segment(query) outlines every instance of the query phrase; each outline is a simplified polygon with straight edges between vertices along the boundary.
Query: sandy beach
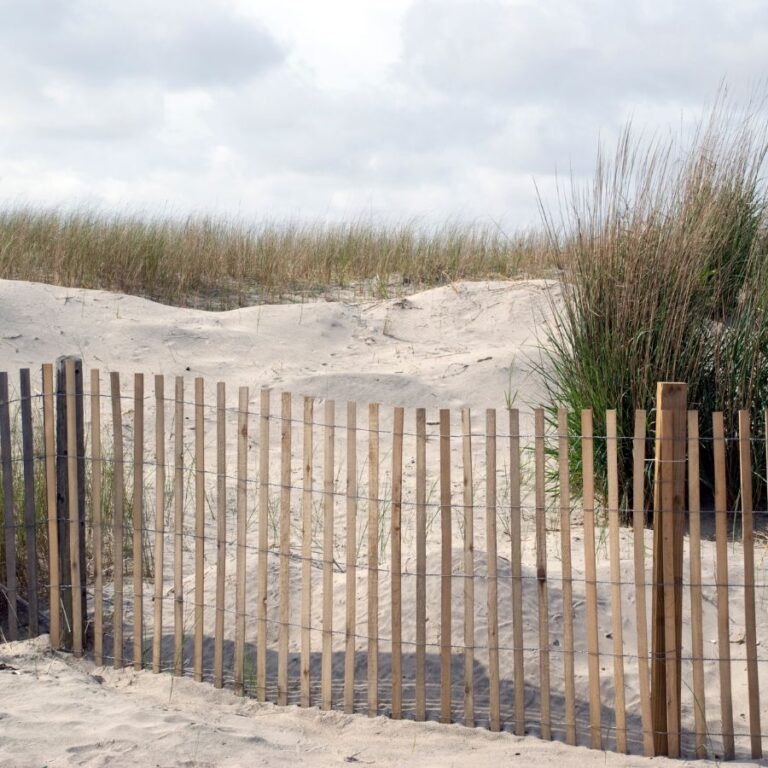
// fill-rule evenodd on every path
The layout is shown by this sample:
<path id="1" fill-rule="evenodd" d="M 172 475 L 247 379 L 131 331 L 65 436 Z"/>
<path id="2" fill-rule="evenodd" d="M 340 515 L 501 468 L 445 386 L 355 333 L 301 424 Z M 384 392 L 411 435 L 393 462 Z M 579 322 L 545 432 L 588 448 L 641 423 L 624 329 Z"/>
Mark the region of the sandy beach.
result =
<path id="1" fill-rule="evenodd" d="M 128 396 L 133 372 L 185 377 L 191 394 L 191 377 L 205 376 L 212 405 L 214 381 L 225 381 L 233 403 L 237 386 L 250 385 L 252 403 L 257 403 L 259 386 L 338 401 L 338 467 L 344 467 L 344 401 L 358 401 L 362 421 L 366 402 L 382 403 L 382 429 L 391 428 L 391 406 L 426 407 L 431 421 L 438 407 L 471 407 L 482 432 L 482 408 L 521 408 L 523 432 L 531 434 L 531 408 L 545 403 L 546 391 L 532 369 L 551 304 L 546 281 L 459 283 L 396 299 L 349 304 L 323 302 L 255 307 L 220 313 L 166 307 L 136 297 L 0 280 L 0 368 L 12 374 L 28 365 L 37 377 L 40 365 L 64 354 L 79 354 L 87 368 L 99 367 L 105 387 L 107 371 L 119 370 Z M 406 722 L 260 703 L 181 678 L 102 667 L 46 651 L 46 638 L 0 646 L 2 688 L 0 766 L 106 765 L 340 765 L 482 766 L 505 762 L 521 765 L 643 765 L 636 665 L 634 588 L 625 589 L 623 623 L 630 756 L 538 741 L 536 566 L 530 495 L 525 496 L 523 542 L 528 738 L 440 724 Z M 562 739 L 562 657 L 557 644 L 562 636 L 559 532 L 554 524 L 548 532 L 554 737 Z M 598 544 L 601 686 L 607 747 L 613 747 L 609 564 L 606 542 Z M 743 617 L 743 592 L 734 586 L 731 603 L 734 711 L 738 734 L 746 731 L 747 696 L 743 638 L 737 622 Z M 500 513 L 500 642 L 503 649 L 511 647 L 511 594 L 508 543 Z M 588 743 L 586 639 L 577 619 L 576 647 L 577 723 L 579 744 Z M 403 571 L 413 575 L 412 501 L 412 448 L 406 438 Z M 711 754 L 719 754 L 719 681 L 716 661 L 705 662 Z M 579 508 L 573 504 L 574 606 L 584 611 L 584 550 Z M 475 628 L 477 675 L 481 680 L 488 659 L 484 580 L 477 579 Z M 342 571 L 334 575 L 335 667 L 343 671 L 345 582 Z M 714 588 L 704 588 L 704 655 L 717 657 Z M 438 640 L 439 578 L 427 578 L 428 643 Z M 483 488 L 477 485 L 475 563 L 481 572 L 486 558 Z M 403 642 L 414 641 L 414 605 L 411 582 L 404 577 Z M 504 726 L 510 730 L 511 652 L 501 651 Z M 269 564 L 270 649 L 276 638 L 278 561 Z M 621 530 L 622 583 L 633 584 L 632 531 Z M 233 633 L 234 551 L 227 552 L 227 639 Z M 689 662 L 683 662 L 683 722 L 690 733 L 693 716 Z M 357 632 L 366 634 L 365 568 L 358 569 Z M 427 556 L 428 572 L 439 573 L 439 531 L 430 528 Z M 214 602 L 215 552 L 206 550 L 205 604 Z M 380 595 L 382 637 L 388 636 L 390 588 L 383 578 Z M 453 637 L 462 634 L 461 584 L 454 584 Z M 705 582 L 713 582 L 714 542 L 702 541 Z M 456 719 L 461 719 L 461 660 L 457 654 L 453 680 Z M 206 411 L 206 448 L 213 466 L 215 410 Z M 758 638 L 768 631 L 764 589 L 758 590 Z M 730 561 L 735 585 L 742 581 L 740 544 L 732 544 Z M 461 444 L 453 450 L 454 493 L 461 494 Z M 194 579 L 191 573 L 185 579 L 185 618 L 191 622 Z M 487 724 L 487 696 L 478 685 L 477 725 Z M 298 633 L 292 633 L 290 678 L 298 680 Z M 293 471 L 301 475 L 301 437 L 297 428 L 293 440 Z M 365 660 L 360 652 L 358 712 L 364 712 Z M 765 550 L 758 546 L 756 582 L 766 583 Z M 454 564 L 461 563 L 461 527 L 454 525 Z M 684 656 L 691 651 L 687 602 L 684 606 Z M 390 663 L 383 642 L 380 674 L 384 691 Z M 436 679 L 431 675 L 428 708 L 435 717 Z M 255 594 L 255 566 L 249 561 L 247 594 Z M 234 530 L 234 499 L 231 487 L 227 527 Z M 256 466 L 255 425 L 250 442 L 250 466 Z M 320 600 L 313 602 L 313 627 L 320 627 Z M 151 615 L 150 581 L 145 586 L 145 617 Z M 300 568 L 291 568 L 291 583 L 298 595 Z M 279 457 L 279 428 L 274 427 L 272 454 Z M 228 449 L 234 462 L 235 429 L 229 430 Z M 213 611 L 206 609 L 206 635 L 213 629 Z M 340 516 L 336 534 L 341 549 L 345 534 Z M 166 559 L 165 585 L 171 589 L 171 563 Z M 737 737 L 737 754 L 744 754 L 747 737 Z M 132 599 L 126 591 L 126 622 L 130 622 Z M 430 426 L 430 461 L 434 461 L 434 428 Z M 206 517 L 206 532 L 215 535 L 215 520 Z M 253 639 L 255 622 L 249 614 L 246 633 Z M 485 446 L 477 439 L 472 456 L 480 457 Z M 298 605 L 291 605 L 291 622 L 299 622 Z M 650 531 L 646 531 L 646 566 L 650 555 Z M 684 765 L 654 758 L 653 765 Z M 172 633 L 168 623 L 164 640 L 170 648 Z M 358 541 L 365 541 L 361 514 Z M 322 477 L 319 454 L 315 477 Z M 268 661 L 272 680 L 276 660 Z M 381 462 L 390 460 L 385 445 Z M 683 746 L 691 751 L 689 732 Z"/>

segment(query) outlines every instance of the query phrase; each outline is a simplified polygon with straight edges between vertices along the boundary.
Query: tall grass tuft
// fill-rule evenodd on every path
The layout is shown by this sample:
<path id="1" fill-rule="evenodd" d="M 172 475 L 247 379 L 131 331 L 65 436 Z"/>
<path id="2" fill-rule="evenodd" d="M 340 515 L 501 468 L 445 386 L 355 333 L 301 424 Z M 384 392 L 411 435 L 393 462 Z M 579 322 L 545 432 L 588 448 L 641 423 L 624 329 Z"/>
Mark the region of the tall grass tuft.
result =
<path id="1" fill-rule="evenodd" d="M 458 279 L 505 278 L 546 274 L 554 268 L 542 239 L 534 234 L 507 235 L 497 227 L 448 225 L 430 229 L 415 225 L 379 226 L 363 222 L 325 226 L 265 223 L 251 226 L 235 221 L 202 217 L 179 220 L 101 214 L 87 210 L 68 212 L 19 208 L 0 211 L 0 278 L 46 282 L 72 287 L 98 288 L 140 295 L 168 304 L 223 309 L 269 301 L 279 301 L 309 295 L 326 295 L 334 288 L 358 287 L 363 293 L 386 296 L 391 290 L 435 285 Z"/>
<path id="2" fill-rule="evenodd" d="M 612 160 L 600 155 L 593 184 L 583 191 L 572 185 L 561 221 L 546 216 L 552 246 L 566 270 L 561 301 L 554 306 L 554 320 L 547 330 L 542 365 L 551 402 L 569 407 L 575 433 L 581 408 L 594 408 L 596 435 L 605 434 L 605 409 L 617 408 L 620 436 L 632 436 L 634 408 L 649 409 L 649 426 L 653 435 L 655 389 L 658 381 L 687 381 L 690 407 L 702 410 L 701 435 L 711 437 L 710 411 L 724 410 L 728 434 L 734 436 L 738 408 L 751 408 L 759 426 L 759 412 L 768 406 L 768 199 L 763 177 L 768 140 L 766 125 L 749 115 L 736 117 L 721 100 L 697 127 L 689 141 L 640 141 L 626 128 Z M 598 491 L 606 495 L 605 441 L 595 442 Z M 580 448 L 574 443 L 569 460 L 575 489 L 581 488 Z M 621 477 L 631 478 L 631 442 L 620 441 Z M 711 450 L 702 454 L 704 482 L 712 484 Z M 729 461 L 732 474 L 738 471 L 737 462 Z"/>

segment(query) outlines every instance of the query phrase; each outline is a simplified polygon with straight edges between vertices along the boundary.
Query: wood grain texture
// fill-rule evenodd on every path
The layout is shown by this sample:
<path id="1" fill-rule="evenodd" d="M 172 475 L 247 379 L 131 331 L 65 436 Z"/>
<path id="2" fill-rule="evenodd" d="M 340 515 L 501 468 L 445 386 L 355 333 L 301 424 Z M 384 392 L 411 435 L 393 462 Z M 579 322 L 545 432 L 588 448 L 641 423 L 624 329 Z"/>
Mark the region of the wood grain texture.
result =
<path id="1" fill-rule="evenodd" d="M 123 667 L 123 585 L 124 563 L 124 462 L 123 429 L 120 380 L 118 371 L 110 371 L 110 387 L 113 431 L 113 457 L 114 465 L 113 488 L 113 501 L 112 556 L 114 573 L 112 630 L 113 644 L 113 661 L 115 669 Z"/>
<path id="2" fill-rule="evenodd" d="M 143 578 L 144 574 L 143 559 L 144 509 L 143 495 L 144 491 L 144 375 L 138 372 L 134 377 L 134 418 L 133 441 L 133 486 L 132 509 L 132 566 L 134 607 L 133 646 L 133 659 L 134 669 L 141 670 L 143 666 L 143 656 L 144 652 L 143 641 L 144 628 L 143 623 Z"/>
<path id="3" fill-rule="evenodd" d="M 416 664 L 415 717 L 418 722 L 426 719 L 426 546 L 427 511 L 426 506 L 426 410 L 419 407 L 416 411 L 416 585 Z"/>
<path id="4" fill-rule="evenodd" d="M 36 504 L 36 488 L 34 466 L 34 434 L 30 372 L 28 367 L 20 370 L 20 410 L 22 443 L 24 523 L 28 612 L 28 632 L 31 639 L 39 634 L 38 576 L 37 527 L 35 504 Z"/>
<path id="5" fill-rule="evenodd" d="M 392 689 L 392 706 L 391 715 L 392 719 L 402 719 L 402 604 L 401 571 L 402 567 L 401 550 L 403 440 L 404 424 L 404 409 L 397 406 L 394 410 L 393 427 L 392 475 L 392 494 L 390 535 L 391 545 L 391 639 Z"/>
<path id="6" fill-rule="evenodd" d="M 17 581 L 16 514 L 13 487 L 11 425 L 8 376 L 6 372 L 0 372 L 0 455 L 2 462 L 5 555 L 6 574 L 5 583 L 6 598 L 8 605 L 8 621 L 7 640 L 12 641 L 18 640 L 19 632 L 17 610 Z"/>
<path id="7" fill-rule="evenodd" d="M 499 731 L 501 727 L 499 646 L 497 547 L 497 485 L 496 481 L 497 463 L 496 415 L 495 409 L 487 409 L 486 414 L 486 534 L 487 570 L 488 659 L 489 691 L 489 723 L 491 731 Z"/>
<path id="8" fill-rule="evenodd" d="M 522 540 L 521 469 L 519 413 L 518 409 L 510 409 L 509 415 L 510 453 L 509 457 L 510 475 L 510 532 L 512 591 L 513 635 L 514 701 L 515 733 L 519 736 L 525 735 L 525 676 L 524 653 L 523 609 L 522 552 Z"/>
<path id="9" fill-rule="evenodd" d="M 238 391 L 237 475 L 236 480 L 236 565 L 235 580 L 236 586 L 235 609 L 235 637 L 233 670 L 235 695 L 244 695 L 245 633 L 246 607 L 247 503 L 249 413 L 249 387 L 240 387 Z"/>
<path id="10" fill-rule="evenodd" d="M 568 412 L 561 408 L 558 412 L 558 467 L 560 530 L 560 539 L 562 566 L 563 636 L 565 731 L 566 743 L 576 745 L 575 671 L 573 608 L 573 585 L 572 570 L 569 445 Z"/>
<path id="11" fill-rule="evenodd" d="M 256 676 L 256 697 L 261 702 L 266 701 L 267 657 L 267 604 L 268 596 L 267 589 L 269 545 L 268 531 L 269 520 L 270 446 L 270 389 L 263 388 L 260 394 L 259 435 L 259 489 L 258 534 L 257 589 L 256 617 L 257 621 Z"/>
<path id="12" fill-rule="evenodd" d="M 216 453 L 217 459 L 216 470 L 217 474 L 216 497 L 216 585 L 215 608 L 213 685 L 217 688 L 223 688 L 225 613 L 226 561 L 227 539 L 227 468 L 226 445 L 226 388 L 224 382 L 217 382 L 216 411 Z"/>
<path id="13" fill-rule="evenodd" d="M 379 526 L 379 405 L 373 402 L 369 407 L 369 444 L 368 529 L 368 572 L 367 577 L 368 599 L 368 657 L 367 662 L 368 684 L 368 715 L 373 716 L 378 715 L 378 653 L 379 649 L 378 636 L 378 608 Z"/>
<path id="14" fill-rule="evenodd" d="M 309 707 L 311 703 L 311 673 L 312 575 L 313 507 L 313 423 L 314 401 L 312 397 L 304 397 L 303 426 L 303 474 L 302 497 L 302 576 L 301 617 L 301 648 L 300 703 L 302 707 Z"/>
<path id="15" fill-rule="evenodd" d="M 536 515 L 536 559 L 539 637 L 540 712 L 541 738 L 547 740 L 551 739 L 551 699 L 548 601 L 547 568 L 546 513 L 545 474 L 545 425 L 543 409 L 535 409 L 534 414 L 535 444 L 535 493 Z"/>
<path id="16" fill-rule="evenodd" d="M 655 755 L 651 704 L 650 675 L 648 652 L 645 549 L 645 479 L 646 441 L 646 422 L 647 416 L 645 410 L 636 410 L 634 422 L 633 456 L 633 549 L 634 569 L 638 679 L 643 735 L 644 754 L 650 758 Z"/>
<path id="17" fill-rule="evenodd" d="M 154 381 L 155 403 L 155 535 L 154 562 L 154 608 L 153 631 L 152 669 L 156 674 L 161 671 L 162 657 L 164 582 L 165 518 L 166 464 L 165 425 L 165 392 L 163 375 L 156 375 Z"/>
<path id="18" fill-rule="evenodd" d="M 61 643 L 60 603 L 61 599 L 60 588 L 60 567 L 57 510 L 56 467 L 54 396 L 53 364 L 43 364 L 42 371 L 43 407 L 45 454 L 46 499 L 48 532 L 48 550 L 49 604 L 50 644 L 52 649 L 58 649 Z"/>
<path id="19" fill-rule="evenodd" d="M 347 406 L 346 441 L 347 448 L 346 479 L 346 571 L 345 661 L 344 686 L 344 708 L 346 713 L 350 714 L 354 712 L 355 704 L 354 698 L 356 637 L 357 569 L 357 424 L 357 403 L 348 401 Z"/>
<path id="20" fill-rule="evenodd" d="M 691 629 L 692 683 L 695 735 L 695 755 L 698 759 L 707 757 L 707 733 L 705 687 L 703 622 L 702 597 L 700 473 L 699 462 L 699 427 L 697 411 L 688 411 L 688 478 L 689 500 L 689 561 Z"/>
<path id="21" fill-rule="evenodd" d="M 762 758 L 762 747 L 756 628 L 754 538 L 752 468 L 750 412 L 746 410 L 740 410 L 738 415 L 739 431 L 739 455 L 742 522 L 742 538 L 744 565 L 745 644 L 746 646 L 751 756 L 754 760 Z"/>
<path id="22" fill-rule="evenodd" d="M 78 473 L 76 377 L 74 358 L 67 358 L 65 370 L 67 410 L 67 466 L 70 560 L 72 604 L 72 648 L 75 658 L 82 658 L 84 633 L 82 595 L 82 574 L 80 568 L 79 482 Z"/>
<path id="23" fill-rule="evenodd" d="M 184 575 L 183 570 L 184 536 L 184 377 L 175 377 L 174 429 L 174 674 L 182 676 L 184 667 L 184 598 L 183 587 Z"/>
<path id="24" fill-rule="evenodd" d="M 335 404 L 333 400 L 326 400 L 324 408 L 324 481 L 323 504 L 323 588 L 321 682 L 321 709 L 330 710 L 333 706 L 333 566 L 335 494 Z"/>
<path id="25" fill-rule="evenodd" d="M 616 751 L 623 753 L 627 753 L 626 698 L 624 676 L 624 658 L 622 616 L 621 566 L 620 557 L 619 486 L 617 417 L 615 410 L 609 410 L 606 414 L 606 445 L 607 453 L 609 548 L 611 588 L 611 601 L 613 656 L 613 674 Z"/>
<path id="26" fill-rule="evenodd" d="M 463 505 L 463 546 L 464 648 L 464 722 L 467 727 L 475 727 L 474 705 L 474 617 L 475 610 L 474 601 L 475 595 L 474 572 L 474 503 L 471 420 L 471 411 L 465 408 L 461 410 L 462 433 Z"/>
<path id="27" fill-rule="evenodd" d="M 291 393 L 283 392 L 281 396 L 281 478 L 279 520 L 278 645 L 277 704 L 283 706 L 288 704 L 288 657 L 290 634 L 290 537 L 291 517 L 290 513 L 291 495 L 291 446 L 292 440 L 291 417 Z"/>
<path id="28" fill-rule="evenodd" d="M 723 744 L 723 757 L 727 760 L 733 759 L 735 754 L 731 674 L 729 597 L 728 579 L 728 523 L 724 423 L 722 412 L 714 412 L 713 417 L 713 438 L 715 485 L 715 519 L 716 559 L 715 574 L 717 602 L 718 645 L 721 713 L 721 729 Z"/>
<path id="29" fill-rule="evenodd" d="M 684 526 L 687 401 L 687 384 L 680 382 L 658 382 L 656 397 L 656 430 L 654 470 L 654 517 L 652 599 L 652 660 L 651 693 L 655 754 L 677 756 L 680 749 L 681 715 L 682 579 L 682 543 Z"/>
<path id="30" fill-rule="evenodd" d="M 94 581 L 94 661 L 97 666 L 103 665 L 104 601 L 104 569 L 103 556 L 104 534 L 102 507 L 102 454 L 100 373 L 98 369 L 92 369 L 90 375 L 91 447 L 91 513 Z"/>
<path id="31" fill-rule="evenodd" d="M 440 686 L 440 719 L 444 724 L 452 721 L 451 671 L 452 659 L 451 636 L 452 580 L 452 531 L 451 474 L 450 413 L 449 409 L 441 409 L 439 414 L 440 426 L 440 508 L 441 532 L 441 614 L 440 637 L 440 667 L 441 671 Z"/>
<path id="32" fill-rule="evenodd" d="M 195 392 L 195 404 L 194 408 L 195 420 L 195 518 L 194 559 L 195 576 L 194 585 L 194 679 L 200 683 L 203 678 L 203 655 L 205 592 L 205 437 L 205 395 L 204 378 L 196 377 L 194 382 Z"/>
<path id="33" fill-rule="evenodd" d="M 586 617 L 590 723 L 590 742 L 593 749 L 602 749 L 602 730 L 600 688 L 600 675 L 597 588 L 596 577 L 594 464 L 594 448 L 593 415 L 591 410 L 583 410 L 581 415 L 583 492 L 582 496 L 584 529 L 585 577 L 585 588 L 587 611 Z"/>

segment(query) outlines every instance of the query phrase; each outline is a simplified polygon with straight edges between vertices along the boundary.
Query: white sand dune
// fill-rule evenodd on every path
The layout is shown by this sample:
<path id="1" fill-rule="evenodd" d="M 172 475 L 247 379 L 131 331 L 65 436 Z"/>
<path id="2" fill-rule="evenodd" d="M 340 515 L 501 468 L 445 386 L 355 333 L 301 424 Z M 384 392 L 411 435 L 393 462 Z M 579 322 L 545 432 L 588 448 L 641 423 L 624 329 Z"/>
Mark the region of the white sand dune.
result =
<path id="1" fill-rule="evenodd" d="M 131 373 L 184 375 L 191 401 L 191 376 L 205 376 L 211 403 L 214 381 L 226 381 L 231 405 L 238 385 L 249 385 L 254 408 L 260 386 L 337 400 L 337 418 L 343 427 L 345 400 L 427 408 L 431 424 L 437 407 L 472 406 L 477 431 L 483 432 L 480 408 L 504 408 L 508 399 L 526 411 L 546 400 L 542 382 L 529 371 L 550 308 L 547 282 L 459 283 L 401 299 L 351 304 L 321 302 L 250 308 L 221 313 L 172 308 L 134 297 L 0 280 L 0 370 L 35 369 L 63 354 L 80 354 L 86 366 L 123 372 L 124 395 L 131 391 Z M 107 669 L 45 653 L 45 639 L 0 647 L 0 658 L 17 670 L 0 670 L 0 765 L 237 765 L 330 764 L 486 766 L 500 763 L 572 766 L 651 764 L 637 755 L 623 756 L 455 726 L 412 723 L 262 705 L 183 679 Z M 537 727 L 538 628 L 532 515 L 527 511 L 523 518 L 524 606 L 528 721 L 534 734 Z M 578 742 L 587 740 L 586 643 L 583 620 L 584 535 L 575 509 L 573 537 Z M 607 547 L 599 542 L 601 695 L 610 746 L 613 703 L 611 609 Z M 641 749 L 637 679 L 634 587 L 624 589 L 623 623 L 631 750 Z M 734 710 L 737 732 L 745 733 L 748 709 L 743 644 L 738 642 L 744 592 L 734 587 L 731 598 Z M 413 573 L 413 445 L 406 438 L 403 525 L 403 569 Z M 550 632 L 553 640 L 562 637 L 559 532 L 549 533 Z M 501 647 L 511 646 L 511 606 L 508 541 L 499 522 Z M 712 754 L 719 752 L 719 681 L 716 661 L 706 662 L 707 714 Z M 334 576 L 335 676 L 341 681 L 345 595 L 344 573 Z M 485 584 L 477 579 L 475 633 L 480 678 L 487 660 Z M 552 693 L 556 735 L 562 735 L 562 653 L 552 645 Z M 485 572 L 485 518 L 482 487 L 475 496 L 475 557 L 478 572 Z M 705 656 L 717 657 L 714 590 L 705 587 L 704 626 Z M 427 579 L 428 644 L 438 641 L 439 577 Z M 413 578 L 404 579 L 403 631 L 406 644 L 414 639 Z M 269 592 L 270 648 L 275 648 L 277 608 L 277 558 L 271 559 Z M 234 551 L 227 558 L 227 664 L 231 658 Z M 365 568 L 359 568 L 357 627 L 361 637 L 367 632 Z M 622 582 L 633 583 L 631 532 L 621 532 Z M 172 561 L 166 555 L 164 581 L 167 644 L 171 643 Z M 453 638 L 461 643 L 463 625 L 462 584 L 454 583 Z M 501 651 L 505 722 L 509 725 L 511 652 Z M 205 604 L 214 603 L 215 547 L 206 550 Z M 382 637 L 389 637 L 389 583 L 381 575 L 380 626 Z M 429 530 L 427 571 L 439 572 L 438 525 Z M 714 542 L 703 542 L 704 582 L 714 582 Z M 207 462 L 215 467 L 214 412 L 206 413 Z M 461 499 L 461 442 L 453 442 L 454 494 Z M 758 637 L 768 632 L 765 589 L 758 590 Z M 191 621 L 194 586 L 188 545 L 185 615 Z M 743 582 L 741 545 L 729 549 L 734 583 Z M 460 511 L 454 525 L 454 567 L 459 574 L 462 561 Z M 293 438 L 294 482 L 301 477 L 301 436 L 297 425 Z M 690 690 L 683 685 L 683 726 L 690 732 L 693 711 Z M 279 480 L 279 429 L 273 425 L 273 480 Z M 454 669 L 454 700 L 459 718 L 463 673 Z M 478 722 L 487 719 L 487 693 L 479 681 Z M 249 556 L 247 595 L 255 595 L 255 556 Z M 768 582 L 768 559 L 758 556 L 757 583 Z M 484 444 L 479 439 L 473 446 L 481 486 Z M 315 478 L 322 478 L 321 436 L 317 428 Z M 343 563 L 343 505 L 339 501 L 337 536 Z M 228 498 L 228 536 L 234 537 L 234 498 Z M 388 646 L 383 642 L 380 672 L 386 689 Z M 388 446 L 382 446 L 382 489 L 387 485 Z M 343 431 L 339 429 L 336 463 L 344 467 Z M 256 467 L 255 427 L 252 423 L 249 466 Z M 313 600 L 313 627 L 320 627 L 321 600 Z M 299 565 L 291 572 L 292 594 L 299 595 Z M 683 632 L 689 656 L 690 627 L 686 603 Z M 430 426 L 429 462 L 435 462 L 434 426 Z M 130 627 L 130 583 L 126 584 L 126 627 Z M 382 410 L 382 429 L 391 425 L 391 407 Z M 229 427 L 229 456 L 234 459 L 235 428 Z M 313 569 L 313 592 L 320 594 L 320 570 Z M 212 632 L 213 610 L 205 609 L 206 634 Z M 360 509 L 358 541 L 364 542 L 364 511 Z M 146 584 L 144 609 L 151 614 L 150 584 Z M 738 754 L 746 754 L 748 738 L 737 738 Z M 206 517 L 206 535 L 215 536 L 215 521 Z M 299 622 L 297 599 L 291 606 L 291 622 Z M 765 664 L 760 666 L 762 689 L 768 691 Z M 246 635 L 253 639 L 255 623 L 249 615 Z M 298 674 L 294 658 L 289 674 L 295 686 Z M 298 651 L 298 636 L 291 634 L 291 653 Z M 684 662 L 683 679 L 690 680 L 690 662 Z M 365 434 L 360 433 L 358 452 L 363 457 Z M 524 416 L 523 431 L 531 432 L 531 418 Z M 683 765 L 655 758 L 653 765 Z M 361 687 L 357 702 L 363 711 L 365 695 Z M 130 402 L 124 403 L 130 435 Z M 313 634 L 313 651 L 319 651 L 319 635 Z M 364 686 L 365 670 L 361 661 L 359 685 Z M 253 543 L 254 514 L 247 534 Z M 291 510 L 299 517 L 297 493 Z M 499 460 L 500 494 L 504 464 Z M 248 509 L 256 508 L 252 490 Z"/>
<path id="2" fill-rule="evenodd" d="M 80 354 L 86 366 L 134 373 L 203 376 L 211 382 L 221 380 L 233 385 L 267 386 L 300 394 L 408 406 L 448 406 L 503 407 L 506 392 L 516 393 L 519 406 L 538 404 L 542 395 L 540 386 L 528 373 L 528 361 L 537 354 L 536 330 L 549 310 L 546 281 L 458 283 L 397 300 L 351 304 L 323 302 L 260 306 L 219 313 L 169 307 L 131 296 L 13 281 L 0 281 L 0 369 L 11 370 L 51 361 L 63 354 Z"/>

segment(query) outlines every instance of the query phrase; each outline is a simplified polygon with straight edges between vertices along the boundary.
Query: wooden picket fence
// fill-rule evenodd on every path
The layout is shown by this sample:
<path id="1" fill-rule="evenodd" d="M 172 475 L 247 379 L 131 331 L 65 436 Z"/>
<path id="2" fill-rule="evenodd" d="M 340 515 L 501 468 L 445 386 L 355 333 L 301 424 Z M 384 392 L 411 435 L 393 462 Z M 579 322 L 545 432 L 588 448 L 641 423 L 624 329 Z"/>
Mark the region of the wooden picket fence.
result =
<path id="1" fill-rule="evenodd" d="M 634 436 L 618 436 L 615 410 L 605 414 L 605 435 L 594 434 L 592 411 L 585 410 L 575 435 L 563 410 L 551 426 L 540 409 L 531 417 L 514 409 L 487 410 L 478 432 L 468 408 L 455 412 L 380 408 L 347 403 L 341 424 L 333 400 L 322 402 L 303 396 L 300 416 L 293 413 L 298 397 L 282 392 L 278 414 L 270 390 L 260 389 L 258 414 L 251 413 L 251 391 L 241 386 L 234 406 L 221 382 L 207 399 L 204 379 L 196 378 L 190 402 L 181 376 L 167 398 L 164 376 L 154 376 L 153 396 L 146 396 L 144 376 L 136 373 L 128 396 L 117 372 L 110 373 L 107 393 L 98 369 L 86 377 L 79 359 L 43 366 L 38 388 L 29 370 L 21 370 L 17 397 L 6 373 L 0 373 L 0 463 L 3 489 L 2 622 L 7 641 L 48 631 L 52 647 L 121 667 L 186 674 L 264 701 L 422 720 L 431 718 L 627 752 L 734 758 L 743 739 L 753 759 L 762 756 L 760 684 L 764 685 L 768 659 L 759 657 L 757 600 L 768 597 L 765 580 L 756 583 L 753 477 L 768 465 L 765 436 L 751 435 L 749 412 L 739 413 L 739 435 L 725 435 L 722 413 L 712 414 L 715 488 L 711 508 L 701 503 L 699 413 L 686 410 L 685 385 L 659 385 L 654 446 L 646 437 L 647 413 L 636 411 Z M 607 469 L 607 501 L 596 502 L 595 449 L 603 445 Z M 740 488 L 727 488 L 727 441 L 737 441 Z M 745 730 L 735 728 L 733 687 L 746 692 Z M 568 450 L 580 448 L 582 488 L 571 488 Z M 621 477 L 618 449 L 623 439 L 632 445 L 632 477 Z M 705 693 L 715 662 L 718 705 Z M 154 415 L 154 441 L 147 451 L 146 412 Z M 707 637 L 705 615 L 716 612 L 716 638 Z M 714 518 L 713 542 L 701 522 Z M 653 510 L 653 531 L 646 532 L 648 510 Z M 713 582 L 705 579 L 714 557 Z"/>

